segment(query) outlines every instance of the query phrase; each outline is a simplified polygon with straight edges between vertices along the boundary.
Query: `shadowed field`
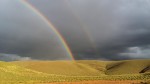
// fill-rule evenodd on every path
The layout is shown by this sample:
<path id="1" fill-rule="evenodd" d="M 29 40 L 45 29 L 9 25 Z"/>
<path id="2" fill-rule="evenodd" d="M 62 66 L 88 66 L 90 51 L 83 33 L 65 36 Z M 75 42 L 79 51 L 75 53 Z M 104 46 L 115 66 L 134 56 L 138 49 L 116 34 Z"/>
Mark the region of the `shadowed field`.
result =
<path id="1" fill-rule="evenodd" d="M 147 82 L 150 78 L 150 67 L 149 69 L 150 64 L 150 60 L 136 60 L 116 61 L 108 61 L 88 60 L 79 60 L 77 61 L 25 61 L 5 62 L 0 62 L 0 84 L 39 84 L 47 84 L 51 83 L 55 84 L 59 83 L 66 84 L 100 84 L 98 83 L 105 84 L 124 84 L 139 83 L 142 81 Z"/>

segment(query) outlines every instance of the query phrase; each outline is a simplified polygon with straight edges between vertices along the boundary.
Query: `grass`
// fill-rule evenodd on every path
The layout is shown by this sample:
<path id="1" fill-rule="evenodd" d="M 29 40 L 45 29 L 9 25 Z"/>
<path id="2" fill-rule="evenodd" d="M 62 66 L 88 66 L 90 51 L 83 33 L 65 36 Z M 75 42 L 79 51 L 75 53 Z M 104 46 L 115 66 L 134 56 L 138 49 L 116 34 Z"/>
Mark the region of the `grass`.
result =
<path id="1" fill-rule="evenodd" d="M 54 83 L 48 83 L 51 84 L 142 84 L 143 83 L 144 84 L 144 82 L 142 82 L 138 80 L 131 81 L 131 80 L 115 81 L 102 80 L 98 80 L 96 81 L 88 81 L 74 82 L 60 82 L 62 83 L 58 82 Z"/>
<path id="2" fill-rule="evenodd" d="M 76 61 L 25 61 L 5 62 L 0 62 L 0 84 L 32 84 L 45 83 L 64 82 L 64 84 L 66 84 L 70 82 L 75 82 L 82 83 L 79 81 L 99 82 L 103 80 L 109 81 L 111 80 L 112 82 L 117 80 L 118 82 L 123 80 L 128 81 L 137 81 L 137 80 L 149 82 L 148 80 L 150 79 L 150 72 L 149 68 L 145 69 L 147 67 L 150 65 L 150 60 L 138 60 L 114 61 L 107 61 L 89 60 L 80 60 Z M 143 70 L 145 71 L 141 73 L 139 72 Z M 89 83 L 84 82 L 87 84 Z M 97 84 L 99 83 L 94 83 Z"/>
<path id="3" fill-rule="evenodd" d="M 129 74 L 138 74 L 147 67 L 150 66 L 150 60 L 134 60 L 130 61 L 129 60 L 125 61 L 120 61 L 116 62 L 116 61 L 108 63 L 106 67 L 107 71 L 106 69 L 106 74 L 110 75 L 114 75 Z M 149 70 L 150 70 L 150 69 L 146 70 L 145 72 L 150 72 Z"/>
<path id="4" fill-rule="evenodd" d="M 96 61 L 26 61 L 22 62 L 18 61 L 20 62 L 13 62 L 13 63 L 22 67 L 23 67 L 34 70 L 41 72 L 47 73 L 50 74 L 57 74 L 61 75 L 74 76 L 98 76 L 102 74 L 103 72 L 104 74 L 104 70 L 103 71 L 99 71 L 98 69 L 93 68 L 94 66 L 95 65 L 97 65 L 94 67 L 99 67 L 99 65 L 104 65 L 100 63 L 102 62 L 99 63 L 99 62 L 95 64 L 94 64 L 93 67 L 87 64 L 88 62 L 89 64 L 92 63 L 98 62 Z M 39 68 L 40 65 L 43 68 Z M 104 68 L 104 66 L 102 67 Z"/>

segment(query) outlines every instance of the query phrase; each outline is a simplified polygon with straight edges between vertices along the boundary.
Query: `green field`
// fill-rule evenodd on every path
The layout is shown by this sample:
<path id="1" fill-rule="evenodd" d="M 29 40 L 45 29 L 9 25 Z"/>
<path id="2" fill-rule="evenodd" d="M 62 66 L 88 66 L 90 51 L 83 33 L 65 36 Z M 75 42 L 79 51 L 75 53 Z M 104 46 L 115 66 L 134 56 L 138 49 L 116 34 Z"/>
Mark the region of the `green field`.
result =
<path id="1" fill-rule="evenodd" d="M 149 81 L 150 77 L 150 60 L 136 60 L 116 61 L 107 61 L 89 60 L 80 60 L 76 61 L 25 61 L 5 62 L 0 62 L 0 84 L 33 84 L 42 83 L 61 82 L 65 82 L 89 80 L 91 81 L 92 80 L 138 80 Z"/>

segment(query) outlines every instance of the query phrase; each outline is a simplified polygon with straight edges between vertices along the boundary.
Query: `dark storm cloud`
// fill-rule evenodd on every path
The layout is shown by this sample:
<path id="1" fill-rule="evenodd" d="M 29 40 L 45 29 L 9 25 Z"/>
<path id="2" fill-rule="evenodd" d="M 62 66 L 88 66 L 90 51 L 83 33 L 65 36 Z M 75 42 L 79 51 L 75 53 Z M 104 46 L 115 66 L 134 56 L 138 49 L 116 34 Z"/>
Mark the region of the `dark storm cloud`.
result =
<path id="1" fill-rule="evenodd" d="M 105 59 L 110 60 L 131 59 L 146 58 L 150 58 L 149 54 L 150 48 L 150 37 L 149 39 L 150 33 L 150 1 L 148 0 L 89 0 L 27 0 L 43 13 L 55 26 L 63 36 L 66 40 L 74 55 L 76 59 Z M 60 41 L 51 29 L 34 13 L 22 4 L 17 1 L 19 0 L 1 0 L 0 3 L 0 53 L 2 53 L 0 56 L 0 60 L 4 60 L 8 61 L 13 60 L 36 59 L 47 59 L 45 60 L 54 59 L 71 59 L 67 55 Z"/>
<path id="2" fill-rule="evenodd" d="M 29 0 L 30 4 L 31 3 L 35 6 L 45 15 L 52 21 L 61 33 L 65 38 L 70 46 L 74 54 L 76 59 L 111 59 L 115 60 L 122 59 L 149 58 L 149 52 L 150 48 L 148 47 L 150 44 L 150 37 L 149 39 L 150 33 L 150 1 L 148 0 L 38 0 L 40 1 L 34 0 Z M 142 48 L 146 46 L 148 48 L 145 49 Z M 90 38 L 87 34 L 87 31 L 90 36 Z M 146 53 L 148 54 L 142 54 L 144 53 L 142 52 Z M 136 51 L 137 52 L 132 52 L 132 51 Z M 141 52 L 141 54 L 137 53 Z M 140 56 L 137 55 L 142 55 Z"/>
<path id="3" fill-rule="evenodd" d="M 90 42 L 88 40 L 90 39 L 86 36 L 88 35 L 85 35 L 85 31 L 82 28 L 82 24 L 81 26 L 82 22 L 81 24 L 75 16 L 74 15 L 72 11 L 71 13 L 71 9 L 66 5 L 66 1 L 64 0 L 43 0 L 45 1 L 39 0 L 40 1 L 33 0 L 29 0 L 29 2 L 30 2 L 34 5 L 36 5 L 37 9 L 38 9 L 47 16 L 54 25 L 65 38 L 69 44 L 69 45 L 74 52 L 81 50 L 83 50 L 89 48 Z M 80 48 L 78 47 L 79 45 L 80 47 Z M 86 44 L 85 42 L 86 40 Z M 41 4 L 42 3 L 44 4 Z M 83 40 L 80 40 L 81 39 Z"/>
<path id="4" fill-rule="evenodd" d="M 26 6 L 18 1 L 20 0 L 1 0 L 0 3 L 0 53 L 4 53 L 4 55 L 0 56 L 0 60 L 5 60 L 7 57 L 9 61 L 10 60 L 17 60 L 28 57 L 32 59 L 47 59 L 45 60 L 52 59 L 70 59 L 67 55 L 66 51 L 63 47 L 60 41 L 57 36 L 44 21 L 31 10 L 29 8 L 25 7 Z"/>

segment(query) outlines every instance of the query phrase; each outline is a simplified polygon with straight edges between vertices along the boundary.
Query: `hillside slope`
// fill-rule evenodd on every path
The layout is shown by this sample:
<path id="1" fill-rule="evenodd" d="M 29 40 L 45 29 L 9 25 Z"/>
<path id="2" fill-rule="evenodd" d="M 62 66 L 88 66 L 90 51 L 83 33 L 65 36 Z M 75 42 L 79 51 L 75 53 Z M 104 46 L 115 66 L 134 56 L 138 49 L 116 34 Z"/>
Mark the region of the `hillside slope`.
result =
<path id="1" fill-rule="evenodd" d="M 74 81 L 99 80 L 148 80 L 150 79 L 150 75 L 149 71 L 150 71 L 149 67 L 150 63 L 150 60 L 137 60 L 117 61 L 107 61 L 89 60 L 80 60 L 76 61 L 26 61 L 6 62 L 0 62 L 0 84 L 31 84 L 36 83 L 34 84 L 41 83 L 61 82 Z"/>
<path id="2" fill-rule="evenodd" d="M 20 66 L 26 68 L 34 70 L 41 72 L 42 72 L 50 74 L 57 74 L 61 75 L 74 76 L 98 76 L 104 73 L 104 69 L 103 71 L 100 71 L 90 66 L 85 63 L 83 63 L 79 61 L 26 61 L 22 62 L 18 61 L 20 62 L 12 62 L 12 63 Z M 91 61 L 86 61 L 88 64 L 88 62 L 91 63 L 95 63 Z M 98 63 L 95 65 L 100 65 L 98 64 L 103 65 L 99 63 Z"/>
<path id="3" fill-rule="evenodd" d="M 150 60 L 134 60 L 116 61 L 107 61 L 89 60 L 81 60 L 77 61 L 24 61 L 12 62 L 12 63 L 17 65 L 23 67 L 37 71 L 46 73 L 51 74 L 56 74 L 72 76 L 97 76 L 105 74 L 108 75 L 114 75 L 131 74 L 136 74 L 150 72 L 150 67 L 149 69 L 150 64 Z"/>
<path id="4" fill-rule="evenodd" d="M 4 84 L 2 83 L 4 82 L 8 82 L 19 81 L 25 81 L 33 79 L 32 80 L 40 79 L 45 76 L 49 76 L 47 74 L 33 70 L 24 68 L 11 63 L 5 62 L 0 62 L 0 84 Z M 9 82 L 8 84 L 10 84 Z M 5 84 L 7 83 L 4 83 Z"/>
<path id="5" fill-rule="evenodd" d="M 130 74 L 136 74 L 150 72 L 150 60 L 128 60 L 124 61 L 116 61 L 110 62 L 106 65 L 106 69 L 105 73 L 108 75 L 115 75 Z"/>

